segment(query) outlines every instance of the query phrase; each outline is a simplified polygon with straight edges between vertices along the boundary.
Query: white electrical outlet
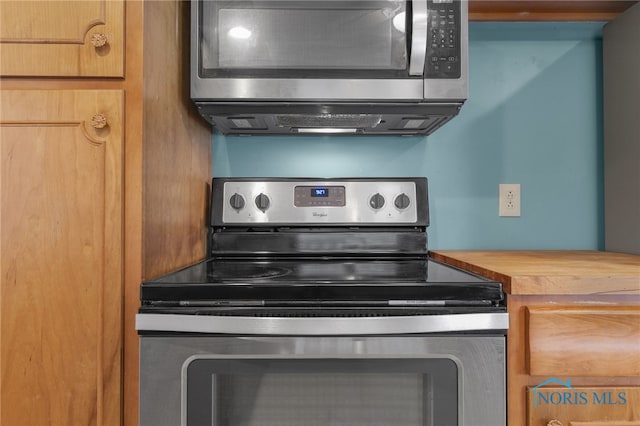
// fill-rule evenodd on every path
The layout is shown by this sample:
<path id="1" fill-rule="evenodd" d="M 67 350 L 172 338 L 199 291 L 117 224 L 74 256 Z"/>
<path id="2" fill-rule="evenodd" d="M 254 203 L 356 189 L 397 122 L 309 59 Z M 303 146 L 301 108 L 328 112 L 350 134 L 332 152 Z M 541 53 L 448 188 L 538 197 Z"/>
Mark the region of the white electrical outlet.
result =
<path id="1" fill-rule="evenodd" d="M 499 216 L 518 217 L 521 215 L 521 197 L 520 184 L 499 184 Z"/>

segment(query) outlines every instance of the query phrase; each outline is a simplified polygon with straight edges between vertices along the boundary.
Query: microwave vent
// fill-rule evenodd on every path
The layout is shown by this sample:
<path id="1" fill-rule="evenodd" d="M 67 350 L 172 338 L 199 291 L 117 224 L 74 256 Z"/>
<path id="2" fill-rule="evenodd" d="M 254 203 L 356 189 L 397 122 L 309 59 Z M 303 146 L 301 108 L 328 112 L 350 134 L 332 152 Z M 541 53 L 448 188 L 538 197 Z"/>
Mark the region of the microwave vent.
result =
<path id="1" fill-rule="evenodd" d="M 428 135 L 459 113 L 462 103 L 408 103 L 380 104 L 355 104 L 337 103 L 333 104 L 258 102 L 197 102 L 199 111 L 222 134 L 262 135 L 273 134 L 287 135 L 300 134 L 408 135 Z"/>

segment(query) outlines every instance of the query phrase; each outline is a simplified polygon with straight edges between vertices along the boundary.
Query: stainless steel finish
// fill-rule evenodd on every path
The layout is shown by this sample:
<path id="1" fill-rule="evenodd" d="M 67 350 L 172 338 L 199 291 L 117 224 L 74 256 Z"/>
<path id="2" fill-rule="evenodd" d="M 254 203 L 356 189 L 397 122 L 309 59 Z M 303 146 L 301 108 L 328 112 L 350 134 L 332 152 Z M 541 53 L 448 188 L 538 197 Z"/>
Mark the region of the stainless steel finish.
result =
<path id="1" fill-rule="evenodd" d="M 452 99 L 465 100 L 468 96 L 468 29 L 468 0 L 460 1 L 461 20 L 463 24 L 461 25 L 460 38 L 461 51 L 460 58 L 461 75 L 459 79 L 426 79 L 424 86 L 424 98 L 426 101 L 447 100 L 454 100 Z"/>
<path id="2" fill-rule="evenodd" d="M 191 97 L 195 100 L 205 100 L 209 101 L 228 100 L 238 101 L 243 99 L 253 101 L 353 101 L 423 101 L 423 79 L 326 79 L 312 78 L 302 79 L 292 78 L 288 79 L 276 78 L 203 78 L 192 74 L 191 85 Z"/>
<path id="3" fill-rule="evenodd" d="M 428 16 L 427 9 L 427 0 L 411 0 L 412 8 L 412 27 L 411 52 L 409 66 L 409 75 L 416 76 L 420 76 L 424 74 L 424 70 L 427 46 L 427 20 Z"/>
<path id="4" fill-rule="evenodd" d="M 414 182 L 406 181 L 387 182 L 373 181 L 320 181 L 314 182 L 304 181 L 262 182 L 234 181 L 224 183 L 224 192 L 223 223 L 228 224 L 255 223 L 360 223 L 413 223 L 417 222 L 416 187 Z M 319 206 L 294 208 L 294 195 L 296 186 L 341 186 L 345 188 L 346 204 L 342 207 L 331 206 L 327 207 Z M 247 200 L 254 200 L 261 192 L 270 198 L 270 207 L 263 212 L 256 207 L 254 203 L 247 203 L 243 209 L 235 210 L 228 201 L 237 193 Z M 393 202 L 388 202 L 380 209 L 373 209 L 369 204 L 370 197 L 378 192 L 390 201 L 404 192 L 412 202 L 407 209 L 398 209 Z"/>
<path id="5" fill-rule="evenodd" d="M 142 336 L 140 340 L 140 354 L 143 361 L 140 366 L 140 426 L 168 426 L 185 425 L 182 415 L 183 368 L 195 359 L 246 359 L 256 363 L 261 359 L 302 359 L 335 358 L 366 359 L 418 359 L 445 358 L 454 360 L 459 367 L 459 390 L 461 397 L 458 426 L 506 426 L 505 379 L 505 337 L 483 336 L 457 336 L 333 337 L 163 337 Z"/>
<path id="6" fill-rule="evenodd" d="M 197 105 L 201 114 L 221 132 L 227 134 L 384 134 L 425 135 L 433 132 L 457 114 L 468 95 L 468 0 L 461 1 L 460 45 L 461 51 L 460 60 L 461 78 L 423 78 L 428 44 L 427 0 L 413 0 L 413 32 L 411 56 L 404 76 L 376 78 L 363 72 L 363 78 L 349 77 L 326 78 L 325 75 L 283 78 L 279 74 L 271 78 L 259 74 L 243 77 L 230 73 L 229 77 L 202 77 L 199 71 L 201 61 L 198 39 L 199 3 L 194 0 L 192 4 L 191 21 L 191 97 Z M 382 124 L 356 126 L 352 125 L 342 125 L 326 115 L 336 112 L 337 107 L 341 114 L 367 114 L 382 117 Z M 323 118 L 320 125 L 278 125 L 273 116 L 300 115 Z M 228 119 L 232 117 L 253 117 L 257 123 L 246 122 L 247 126 L 241 126 Z M 404 126 L 404 118 L 424 121 L 425 125 L 420 129 Z M 304 104 L 313 104 L 318 108 L 313 111 L 299 109 Z M 388 107 L 393 103 L 402 105 L 402 110 L 391 111 Z M 281 108 L 277 114 L 274 108 Z"/>
<path id="7" fill-rule="evenodd" d="M 210 425 L 217 426 L 303 424 L 310 406 L 325 414 L 342 405 L 351 410 L 339 425 L 355 424 L 367 416 L 376 418 L 375 425 L 476 426 L 505 426 L 505 330 L 509 327 L 508 315 L 501 306 L 496 312 L 478 313 L 468 301 L 469 293 L 458 304 L 467 307 L 449 311 L 453 301 L 385 291 L 385 286 L 437 283 L 446 291 L 448 283 L 486 282 L 427 258 L 425 229 L 428 224 L 427 182 L 425 178 L 264 178 L 213 178 L 211 259 L 142 286 L 142 312 L 135 317 L 140 337 L 140 426 Z M 265 262 L 245 262 L 249 257 L 264 255 L 275 267 L 280 259 L 295 264 L 288 279 L 273 282 L 280 286 L 312 285 L 346 308 L 359 303 L 322 287 L 336 279 L 382 286 L 381 296 L 375 298 L 400 313 L 393 316 L 359 316 L 293 317 L 285 305 L 278 307 L 283 316 L 268 316 L 261 296 L 245 292 L 243 275 L 257 277 L 262 274 L 250 274 L 251 265 Z M 244 316 L 199 315 L 201 309 L 215 306 L 217 288 L 208 293 L 207 283 L 225 283 L 225 312 L 239 304 L 252 310 Z M 369 392 L 385 404 L 382 410 L 397 422 L 387 422 L 370 409 Z M 481 293 L 498 303 L 502 296 L 496 283 Z M 288 420 L 283 418 L 282 401 L 289 406 L 299 401 Z M 317 290 L 305 291 L 300 299 L 317 299 Z M 419 307 L 428 307 L 430 315 L 411 315 Z M 377 269 L 375 257 L 392 262 Z M 355 389 L 368 389 L 350 401 Z M 299 300 L 283 289 L 284 299 Z M 176 289 L 183 283 L 195 292 Z M 237 295 L 226 290 L 242 287 Z M 330 260 L 318 269 L 320 259 Z M 259 278 L 255 283 L 270 285 Z M 308 264 L 299 255 L 311 258 Z M 248 316 L 261 311 L 264 316 Z"/>
<path id="8" fill-rule="evenodd" d="M 638 119 L 640 108 L 640 85 L 638 79 L 640 70 L 640 4 L 636 4 L 614 20 L 605 25 L 603 32 L 604 139 L 604 201 L 605 250 L 640 255 L 640 145 L 638 135 L 640 135 L 640 123 Z"/>
<path id="9" fill-rule="evenodd" d="M 333 101 L 376 100 L 422 100 L 423 84 L 422 79 L 384 79 L 300 78 L 201 78 L 198 71 L 200 64 L 200 55 L 198 43 L 198 25 L 200 18 L 200 12 L 197 1 L 191 1 L 191 97 L 195 100 L 236 100 L 245 99 L 254 101 L 263 100 L 300 100 Z"/>
<path id="10" fill-rule="evenodd" d="M 508 330 L 508 313 L 482 313 L 480 314 L 467 314 L 441 315 L 337 318 L 333 317 L 320 318 L 276 317 L 238 317 L 194 315 L 150 314 L 136 314 L 136 330 L 141 331 L 162 331 L 246 335 L 342 336 L 351 335 L 386 335 L 475 331 L 498 330 Z"/>

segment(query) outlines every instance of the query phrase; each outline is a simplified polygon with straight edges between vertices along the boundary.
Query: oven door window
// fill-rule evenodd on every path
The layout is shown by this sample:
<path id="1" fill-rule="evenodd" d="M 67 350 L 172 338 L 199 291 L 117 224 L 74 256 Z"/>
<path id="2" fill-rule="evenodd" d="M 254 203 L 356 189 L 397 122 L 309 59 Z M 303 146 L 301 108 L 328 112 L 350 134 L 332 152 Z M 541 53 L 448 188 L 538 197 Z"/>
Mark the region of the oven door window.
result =
<path id="1" fill-rule="evenodd" d="M 390 0 L 384 1 L 265 1 L 260 2 L 238 1 L 200 1 L 200 77 L 297 77 L 326 78 L 356 75 L 360 78 L 394 78 L 407 77 L 407 9 L 405 1 Z"/>
<path id="2" fill-rule="evenodd" d="M 186 368 L 183 411 L 188 426 L 384 426 L 458 426 L 458 367 L 451 359 L 253 359 L 195 359 Z"/>

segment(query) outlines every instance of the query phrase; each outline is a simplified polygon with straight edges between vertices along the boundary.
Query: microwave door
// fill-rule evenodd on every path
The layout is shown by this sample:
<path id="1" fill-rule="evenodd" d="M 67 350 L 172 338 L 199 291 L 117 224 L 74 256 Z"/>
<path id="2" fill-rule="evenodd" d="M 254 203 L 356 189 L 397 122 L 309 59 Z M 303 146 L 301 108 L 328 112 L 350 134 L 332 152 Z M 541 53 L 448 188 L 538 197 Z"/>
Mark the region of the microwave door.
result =
<path id="1" fill-rule="evenodd" d="M 213 1 L 201 0 L 192 2 L 192 36 L 199 41 L 192 49 L 192 64 L 199 72 L 192 74 L 192 97 L 196 99 L 281 101 L 285 100 L 350 101 L 373 101 L 377 100 L 422 101 L 424 91 L 423 73 L 425 58 L 427 0 L 402 1 L 398 0 L 370 1 L 311 1 L 303 0 L 250 2 L 246 1 Z M 405 21 L 412 10 L 413 37 L 405 32 Z"/>

